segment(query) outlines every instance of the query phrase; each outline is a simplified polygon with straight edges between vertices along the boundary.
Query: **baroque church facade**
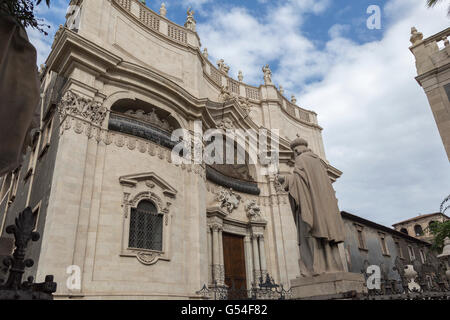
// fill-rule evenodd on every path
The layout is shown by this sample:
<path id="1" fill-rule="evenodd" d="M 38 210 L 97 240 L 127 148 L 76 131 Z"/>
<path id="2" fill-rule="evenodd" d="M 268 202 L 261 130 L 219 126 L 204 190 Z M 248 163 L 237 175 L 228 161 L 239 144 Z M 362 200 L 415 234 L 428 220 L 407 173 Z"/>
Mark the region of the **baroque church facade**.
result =
<path id="1" fill-rule="evenodd" d="M 300 276 L 297 233 L 287 193 L 279 190 L 274 174 L 264 174 L 264 165 L 259 162 L 240 165 L 178 164 L 173 162 L 171 133 L 179 127 L 194 133 L 194 122 L 200 122 L 203 129 L 279 130 L 279 173 L 290 174 L 294 165 L 289 143 L 299 135 L 308 141 L 310 147 L 321 159 L 333 182 L 342 174 L 327 161 L 316 113 L 297 106 L 295 98 L 288 100 L 272 82 L 270 68 L 265 66 L 260 76 L 265 81 L 258 88 L 244 83 L 242 74 L 235 80 L 228 73 L 229 68 L 222 59 L 216 64 L 211 63 L 196 31 L 193 12 L 189 11 L 184 27 L 167 20 L 164 5 L 158 14 L 136 0 L 72 0 L 63 26 L 57 31 L 50 55 L 41 71 L 41 129 L 34 136 L 34 143 L 21 168 L 3 180 L 1 194 L 2 230 L 14 220 L 14 214 L 29 206 L 36 214 L 36 230 L 41 233 L 41 239 L 32 245 L 32 255 L 36 263 L 30 272 L 41 282 L 47 274 L 53 274 L 58 285 L 57 297 L 178 299 L 199 298 L 196 292 L 205 284 L 232 284 L 249 289 L 262 275 L 269 274 L 278 283 L 289 288 L 291 280 Z M 80 286 L 66 285 L 72 265 L 79 269 Z M 341 255 L 345 262 L 345 250 L 342 245 Z"/>

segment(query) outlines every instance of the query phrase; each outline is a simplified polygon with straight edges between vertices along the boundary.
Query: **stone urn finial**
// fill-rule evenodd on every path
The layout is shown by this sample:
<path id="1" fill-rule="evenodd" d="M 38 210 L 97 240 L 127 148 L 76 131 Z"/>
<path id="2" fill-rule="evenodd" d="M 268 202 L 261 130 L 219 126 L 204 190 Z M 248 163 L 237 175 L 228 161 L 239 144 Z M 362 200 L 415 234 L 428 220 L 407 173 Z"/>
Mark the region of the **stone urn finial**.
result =
<path id="1" fill-rule="evenodd" d="M 294 105 L 295 104 L 297 103 L 297 100 L 294 94 L 293 96 L 292 94 L 291 101 Z"/>
<path id="2" fill-rule="evenodd" d="M 162 17 L 166 17 L 167 11 L 165 3 L 163 2 L 161 5 L 160 10 L 160 14 Z"/>
<path id="3" fill-rule="evenodd" d="M 419 33 L 415 27 L 412 27 L 411 30 L 411 34 L 410 43 L 411 41 L 412 45 L 415 45 L 419 43 L 423 40 L 423 35 L 420 31 Z"/>

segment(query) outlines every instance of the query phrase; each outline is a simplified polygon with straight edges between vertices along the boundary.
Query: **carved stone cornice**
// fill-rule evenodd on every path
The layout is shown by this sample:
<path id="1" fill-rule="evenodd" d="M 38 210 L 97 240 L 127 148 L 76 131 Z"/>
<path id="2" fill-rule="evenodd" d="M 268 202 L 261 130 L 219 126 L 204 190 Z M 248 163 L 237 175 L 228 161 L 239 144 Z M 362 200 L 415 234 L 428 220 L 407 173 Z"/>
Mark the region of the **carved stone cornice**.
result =
<path id="1" fill-rule="evenodd" d="M 165 160 L 184 171 L 189 173 L 198 175 L 206 183 L 206 171 L 204 165 L 198 165 L 196 164 L 187 166 L 183 164 L 179 165 L 172 162 L 172 154 L 170 149 L 159 145 L 154 142 L 121 133 L 108 130 L 100 127 L 84 119 L 68 114 L 61 123 L 60 134 L 63 135 L 65 131 L 72 130 L 77 134 L 85 134 L 90 139 L 95 138 L 98 142 L 102 142 L 107 146 L 113 145 L 122 148 L 126 146 L 130 151 L 139 152 L 145 154 L 146 152 L 149 156 L 158 158 L 161 160 Z"/>
<path id="2" fill-rule="evenodd" d="M 69 90 L 63 96 L 58 106 L 58 111 L 61 117 L 64 118 L 69 115 L 80 117 L 96 125 L 102 126 L 107 114 L 107 110 L 101 103 L 88 98 L 83 97 Z"/>

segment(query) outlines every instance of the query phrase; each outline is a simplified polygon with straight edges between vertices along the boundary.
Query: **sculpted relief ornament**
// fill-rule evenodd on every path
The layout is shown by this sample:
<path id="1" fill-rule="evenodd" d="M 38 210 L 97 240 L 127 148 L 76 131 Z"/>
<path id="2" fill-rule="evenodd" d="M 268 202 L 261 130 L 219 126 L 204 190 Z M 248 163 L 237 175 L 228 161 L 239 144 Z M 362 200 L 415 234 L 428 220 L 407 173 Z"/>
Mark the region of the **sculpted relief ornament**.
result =
<path id="1" fill-rule="evenodd" d="M 125 112 L 125 114 L 138 119 L 143 120 L 157 127 L 169 132 L 173 131 L 173 126 L 172 128 L 166 119 L 161 119 L 156 113 L 154 109 L 149 113 L 146 113 L 142 110 L 129 110 Z"/>
<path id="2" fill-rule="evenodd" d="M 234 127 L 233 123 L 229 118 L 225 118 L 219 123 L 217 127 L 220 129 L 224 130 L 229 129 L 233 129 Z"/>
<path id="3" fill-rule="evenodd" d="M 257 221 L 261 221 L 263 220 L 261 216 L 261 210 L 259 206 L 257 204 L 256 200 L 250 200 L 246 202 L 245 206 L 245 210 L 247 214 L 248 219 L 252 222 Z"/>
<path id="4" fill-rule="evenodd" d="M 229 214 L 230 214 L 234 211 L 233 210 L 237 209 L 240 203 L 241 197 L 241 196 L 235 193 L 234 193 L 232 189 L 223 189 L 218 192 L 216 196 L 216 200 L 220 203 L 220 207 L 226 209 Z"/>
<path id="5" fill-rule="evenodd" d="M 230 99 L 231 99 L 231 93 L 228 86 L 222 86 L 221 89 L 221 91 L 219 95 L 219 102 L 225 102 Z"/>
<path id="6" fill-rule="evenodd" d="M 106 108 L 99 102 L 78 95 L 71 91 L 67 91 L 64 95 L 60 102 L 58 106 L 58 112 L 62 118 L 69 114 L 74 116 L 78 116 L 83 118 L 97 125 L 101 126 L 105 119 L 107 112 Z"/>
<path id="7" fill-rule="evenodd" d="M 250 114 L 251 110 L 251 106 L 248 98 L 241 97 L 240 96 L 238 101 L 240 106 L 243 110 L 246 116 L 248 116 Z"/>

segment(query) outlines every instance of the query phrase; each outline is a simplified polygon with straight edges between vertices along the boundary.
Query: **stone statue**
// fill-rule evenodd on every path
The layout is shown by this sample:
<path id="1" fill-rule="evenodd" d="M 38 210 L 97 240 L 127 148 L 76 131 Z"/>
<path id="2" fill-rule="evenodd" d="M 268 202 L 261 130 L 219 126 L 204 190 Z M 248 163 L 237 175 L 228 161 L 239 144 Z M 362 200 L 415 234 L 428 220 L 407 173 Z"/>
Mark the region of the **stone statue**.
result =
<path id="1" fill-rule="evenodd" d="M 226 85 L 225 85 L 221 87 L 221 91 L 219 95 L 219 102 L 225 102 L 231 98 L 231 93 L 228 86 Z"/>
<path id="2" fill-rule="evenodd" d="M 244 77 L 242 71 L 239 71 L 238 74 L 238 78 L 239 82 L 243 82 Z"/>
<path id="3" fill-rule="evenodd" d="M 262 68 L 264 75 L 264 81 L 266 85 L 273 84 L 271 79 L 272 73 L 270 68 L 268 64 L 267 64 Z"/>
<path id="4" fill-rule="evenodd" d="M 187 12 L 187 19 L 184 26 L 189 29 L 195 32 L 196 30 L 196 21 L 194 18 L 194 11 L 189 8 Z"/>
<path id="5" fill-rule="evenodd" d="M 225 64 L 224 59 L 219 59 L 221 60 L 217 61 L 217 65 L 220 71 L 226 74 L 228 74 L 230 68 L 229 66 Z"/>
<path id="6" fill-rule="evenodd" d="M 411 45 L 415 45 L 417 44 L 423 40 L 423 35 L 420 31 L 419 33 L 415 27 L 412 27 L 411 29 L 411 33 L 410 42 L 413 44 Z"/>
<path id="7" fill-rule="evenodd" d="M 165 3 L 164 2 L 161 4 L 160 11 L 159 11 L 161 16 L 164 17 L 166 17 L 167 11 Z"/>
<path id="8" fill-rule="evenodd" d="M 339 253 L 338 244 L 344 241 L 344 227 L 331 181 L 320 158 L 309 149 L 307 141 L 298 137 L 290 144 L 295 156 L 295 167 L 293 172 L 290 176 L 284 177 L 279 176 L 278 179 L 282 186 L 289 194 L 290 202 L 298 232 L 298 241 L 300 249 L 300 271 L 303 276 L 314 276 L 326 273 L 335 273 L 344 271 L 343 263 Z"/>
<path id="9" fill-rule="evenodd" d="M 207 48 L 204 48 L 203 53 L 202 54 L 205 59 L 208 59 L 208 55 L 209 56 Z"/>
<path id="10" fill-rule="evenodd" d="M 279 87 L 279 91 L 281 95 L 284 95 L 284 90 L 283 86 L 280 85 Z"/>

